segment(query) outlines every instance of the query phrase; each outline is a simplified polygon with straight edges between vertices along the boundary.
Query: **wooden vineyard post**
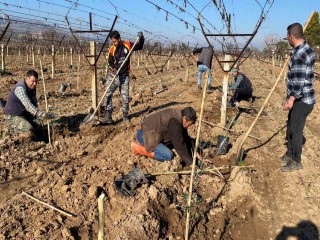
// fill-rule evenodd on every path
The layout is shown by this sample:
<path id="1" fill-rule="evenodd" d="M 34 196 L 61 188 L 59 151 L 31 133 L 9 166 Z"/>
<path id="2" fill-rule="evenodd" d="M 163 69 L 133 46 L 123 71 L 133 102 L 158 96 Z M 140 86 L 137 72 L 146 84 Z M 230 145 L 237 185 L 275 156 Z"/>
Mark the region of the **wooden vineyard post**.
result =
<path id="1" fill-rule="evenodd" d="M 1 44 L 1 51 L 2 65 L 2 69 L 1 67 L 2 71 L 5 71 L 5 61 L 4 48 L 4 44 Z"/>
<path id="2" fill-rule="evenodd" d="M 9 54 L 9 46 L 7 44 L 6 52 L 6 56 L 10 55 Z"/>
<path id="3" fill-rule="evenodd" d="M 31 49 L 32 55 L 32 59 L 33 67 L 35 67 L 35 59 L 34 48 L 32 45 Z"/>
<path id="4" fill-rule="evenodd" d="M 275 65 L 275 55 L 274 57 L 275 53 L 276 52 L 272 51 L 272 64 L 274 69 Z"/>
<path id="5" fill-rule="evenodd" d="M 90 65 L 91 77 L 92 95 L 92 105 L 93 109 L 96 109 L 97 107 L 98 98 L 97 85 L 97 67 L 95 62 L 96 52 L 96 45 L 94 41 L 90 41 Z"/>
<path id="6" fill-rule="evenodd" d="M 26 62 L 29 63 L 29 58 L 28 47 L 26 47 Z"/>
<path id="7" fill-rule="evenodd" d="M 78 51 L 78 58 L 79 64 L 80 66 L 81 58 L 81 51 Z"/>
<path id="8" fill-rule="evenodd" d="M 148 49 L 146 54 L 145 61 L 145 67 L 148 68 Z"/>
<path id="9" fill-rule="evenodd" d="M 70 64 L 72 67 L 73 63 L 73 48 L 70 48 Z"/>
<path id="10" fill-rule="evenodd" d="M 80 61 L 78 66 L 77 73 L 77 92 L 79 92 L 79 85 L 80 71 L 81 62 Z"/>
<path id="11" fill-rule="evenodd" d="M 140 57 L 137 53 L 137 70 L 139 68 L 140 62 Z"/>
<path id="12" fill-rule="evenodd" d="M 21 50 L 19 46 L 18 50 L 19 58 L 21 55 Z"/>
<path id="13" fill-rule="evenodd" d="M 65 48 L 63 47 L 62 52 L 62 56 L 64 62 L 65 59 Z"/>
<path id="14" fill-rule="evenodd" d="M 272 58 L 273 72 L 274 77 L 276 77 L 275 62 L 275 52 L 273 49 L 272 54 Z"/>
<path id="15" fill-rule="evenodd" d="M 188 81 L 189 75 L 189 67 L 187 66 L 186 68 L 185 81 Z"/>
<path id="16" fill-rule="evenodd" d="M 105 239 L 104 236 L 105 215 L 104 212 L 104 201 L 105 195 L 103 192 L 98 198 L 98 231 L 98 240 L 103 240 Z"/>
<path id="17" fill-rule="evenodd" d="M 52 45 L 52 74 L 51 78 L 53 79 L 54 78 L 55 68 L 55 47 L 56 46 Z"/>
<path id="18" fill-rule="evenodd" d="M 170 60 L 169 58 L 167 65 L 167 70 L 171 69 L 170 68 Z M 170 54 L 171 56 L 171 51 Z"/>
<path id="19" fill-rule="evenodd" d="M 229 63 L 227 62 L 225 63 L 224 64 L 223 82 L 223 89 L 221 107 L 221 119 L 220 123 L 224 126 L 226 123 L 226 118 L 227 100 L 228 87 L 229 71 L 228 73 L 229 67 Z M 230 57 L 229 55 L 225 55 L 224 57 L 224 61 L 229 61 Z"/>

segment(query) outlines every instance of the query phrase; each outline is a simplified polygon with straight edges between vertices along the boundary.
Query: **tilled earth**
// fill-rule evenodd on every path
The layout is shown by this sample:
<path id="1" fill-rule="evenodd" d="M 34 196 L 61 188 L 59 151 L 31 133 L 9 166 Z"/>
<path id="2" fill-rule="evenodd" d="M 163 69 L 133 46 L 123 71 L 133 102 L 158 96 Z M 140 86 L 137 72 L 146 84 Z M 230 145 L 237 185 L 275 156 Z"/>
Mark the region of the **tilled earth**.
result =
<path id="1" fill-rule="evenodd" d="M 89 68 L 83 60 L 80 66 L 69 67 L 60 55 L 54 80 L 50 78 L 50 58 L 42 60 L 49 71 L 45 74 L 49 107 L 58 117 L 52 124 L 53 143 L 51 147 L 47 142 L 24 140 L 8 135 L 5 123 L 1 119 L 0 192 L 0 239 L 97 239 L 98 225 L 98 209 L 97 198 L 102 191 L 106 192 L 105 211 L 105 233 L 107 239 L 184 239 L 187 200 L 190 175 L 163 175 L 152 178 L 150 183 L 141 186 L 134 197 L 123 197 L 114 189 L 114 180 L 129 172 L 135 165 L 139 165 L 144 173 L 179 171 L 181 161 L 177 155 L 171 162 L 159 162 L 143 157 L 131 157 L 130 145 L 144 117 L 153 111 L 170 107 L 177 108 L 192 106 L 199 114 L 202 95 L 196 88 L 196 66 L 172 59 L 169 70 L 165 67 L 162 73 L 155 73 L 150 59 L 148 63 L 149 75 L 145 69 L 146 58 L 142 58 L 137 66 L 136 54 L 132 59 L 132 73 L 136 79 L 131 81 L 130 124 L 121 123 L 121 103 L 118 91 L 113 96 L 115 125 L 100 125 L 94 122 L 89 125 L 81 123 L 91 107 L 91 81 Z M 302 161 L 304 169 L 293 173 L 281 173 L 279 164 L 275 161 L 285 152 L 285 135 L 286 113 L 281 108 L 285 94 L 285 85 L 282 79 L 257 124 L 245 144 L 246 156 L 242 165 L 255 165 L 251 168 L 238 168 L 222 171 L 224 178 L 211 174 L 202 174 L 196 176 L 191 212 L 190 239 L 287 239 L 282 237 L 291 236 L 302 239 L 317 239 L 316 230 L 320 224 L 319 209 L 319 149 L 318 145 L 320 134 L 318 127 L 319 109 L 317 104 L 308 118 L 305 131 L 306 142 L 304 146 Z M 253 104 L 245 103 L 247 110 L 230 108 L 227 113 L 229 123 L 236 115 L 230 133 L 202 122 L 201 139 L 212 143 L 203 153 L 206 168 L 235 165 L 237 148 L 276 79 L 280 71 L 278 66 L 274 72 L 271 65 L 249 58 L 240 69 L 253 81 L 255 100 Z M 18 60 L 12 56 L 7 56 L 8 69 L 14 76 L 2 76 L 0 97 L 6 99 L 10 89 L 33 66 L 25 62 L 22 56 Z M 221 92 L 217 89 L 205 98 L 204 119 L 213 124 L 219 124 Z M 229 135 L 231 147 L 225 156 L 216 155 L 217 135 Z M 22 190 L 43 201 L 71 213 L 73 217 L 64 216 L 22 195 Z M 217 87 L 222 78 L 222 72 L 215 63 L 212 85 Z M 38 86 L 39 107 L 45 109 L 42 81 Z M 72 86 L 63 94 L 58 91 L 60 83 L 71 82 Z M 98 73 L 100 79 L 103 75 L 105 65 L 101 63 Z M 191 136 L 196 137 L 197 124 L 189 131 Z M 162 89 L 163 84 L 169 89 L 157 95 L 152 94 Z M 315 88 L 319 93 L 319 82 L 315 81 Z M 103 87 L 99 84 L 99 97 L 103 92 Z"/>

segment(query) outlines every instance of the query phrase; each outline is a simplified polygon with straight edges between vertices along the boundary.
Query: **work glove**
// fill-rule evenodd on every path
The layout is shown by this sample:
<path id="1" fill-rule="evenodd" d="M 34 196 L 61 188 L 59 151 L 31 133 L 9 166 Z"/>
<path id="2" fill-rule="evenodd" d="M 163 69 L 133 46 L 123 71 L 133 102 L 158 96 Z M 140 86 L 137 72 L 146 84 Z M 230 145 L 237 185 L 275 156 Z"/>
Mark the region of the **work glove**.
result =
<path id="1" fill-rule="evenodd" d="M 139 39 L 140 38 L 144 38 L 143 32 L 139 31 L 141 32 L 138 32 Z"/>
<path id="2" fill-rule="evenodd" d="M 45 120 L 47 119 L 51 119 L 55 118 L 55 114 L 48 112 L 38 111 L 36 115 L 37 117 L 37 118 Z"/>

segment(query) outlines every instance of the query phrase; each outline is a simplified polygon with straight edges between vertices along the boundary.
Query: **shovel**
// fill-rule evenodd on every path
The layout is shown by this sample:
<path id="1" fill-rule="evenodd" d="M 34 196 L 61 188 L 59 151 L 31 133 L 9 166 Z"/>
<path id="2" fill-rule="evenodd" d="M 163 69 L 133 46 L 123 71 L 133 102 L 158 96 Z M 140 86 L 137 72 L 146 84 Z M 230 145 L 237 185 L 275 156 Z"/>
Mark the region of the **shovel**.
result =
<path id="1" fill-rule="evenodd" d="M 112 84 L 113 82 L 116 78 L 120 72 L 120 71 L 126 62 L 129 58 L 133 50 L 138 42 L 140 38 L 141 37 L 137 37 L 137 38 L 134 44 L 128 54 L 119 68 L 108 86 L 107 87 L 98 104 L 95 110 L 94 111 L 90 110 L 89 114 L 84 118 L 83 123 L 87 124 L 91 122 L 96 119 L 97 119 L 95 116 L 107 93 L 107 92 Z"/>

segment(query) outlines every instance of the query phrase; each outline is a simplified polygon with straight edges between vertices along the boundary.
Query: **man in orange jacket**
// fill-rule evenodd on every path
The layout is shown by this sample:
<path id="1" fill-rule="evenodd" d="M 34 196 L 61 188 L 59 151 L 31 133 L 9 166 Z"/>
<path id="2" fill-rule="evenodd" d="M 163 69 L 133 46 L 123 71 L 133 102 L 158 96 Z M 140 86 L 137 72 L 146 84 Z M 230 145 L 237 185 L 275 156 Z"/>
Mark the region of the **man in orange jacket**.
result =
<path id="1" fill-rule="evenodd" d="M 129 85 L 130 77 L 129 79 L 130 67 L 130 57 L 124 64 L 120 70 L 119 74 L 114 81 L 113 81 L 106 94 L 106 114 L 104 118 L 100 118 L 100 121 L 104 123 L 111 124 L 113 123 L 112 116 L 112 96 L 115 90 L 119 87 L 122 100 L 123 122 L 129 122 L 128 114 L 129 110 Z M 109 70 L 106 84 L 109 86 L 114 76 L 129 53 L 134 44 L 129 41 L 122 41 L 120 35 L 118 31 L 113 31 L 110 33 L 110 37 L 113 43 L 109 50 L 108 63 Z M 137 51 L 142 49 L 144 44 L 144 37 L 142 32 L 137 33 L 139 37 L 139 41 L 131 51 Z"/>

